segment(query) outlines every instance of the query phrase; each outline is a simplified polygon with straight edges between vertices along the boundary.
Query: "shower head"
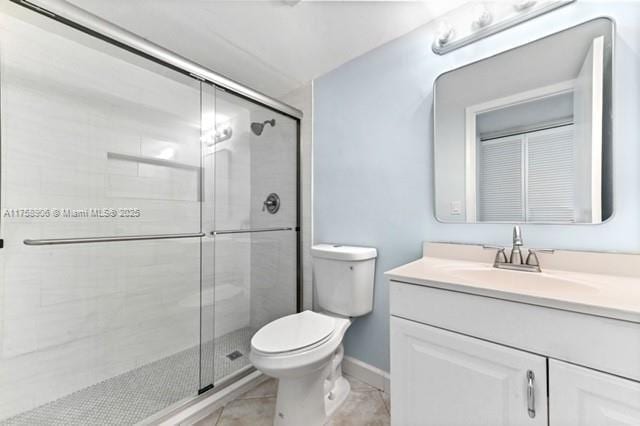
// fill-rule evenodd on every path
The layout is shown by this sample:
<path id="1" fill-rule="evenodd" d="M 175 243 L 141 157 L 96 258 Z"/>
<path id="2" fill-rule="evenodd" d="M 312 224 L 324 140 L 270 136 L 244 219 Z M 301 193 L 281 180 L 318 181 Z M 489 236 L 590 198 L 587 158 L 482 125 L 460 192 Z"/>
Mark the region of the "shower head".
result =
<path id="1" fill-rule="evenodd" d="M 261 123 L 257 122 L 253 122 L 250 126 L 252 131 L 255 135 L 260 136 L 262 133 L 266 124 L 270 124 L 273 128 L 274 127 L 276 122 L 275 119 L 270 119 L 272 120 L 267 120 Z"/>

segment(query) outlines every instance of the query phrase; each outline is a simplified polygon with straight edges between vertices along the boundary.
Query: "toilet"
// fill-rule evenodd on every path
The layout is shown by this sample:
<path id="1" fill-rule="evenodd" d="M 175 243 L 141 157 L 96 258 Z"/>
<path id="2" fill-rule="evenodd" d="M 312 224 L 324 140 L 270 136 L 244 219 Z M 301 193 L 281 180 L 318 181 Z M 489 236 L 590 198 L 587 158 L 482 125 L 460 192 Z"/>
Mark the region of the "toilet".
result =
<path id="1" fill-rule="evenodd" d="M 307 311 L 280 318 L 262 327 L 252 338 L 250 359 L 254 366 L 265 374 L 279 379 L 274 426 L 309 426 L 322 425 L 346 399 L 350 391 L 350 385 L 342 375 L 341 363 L 344 355 L 342 340 L 351 322 L 351 318 L 364 315 L 372 311 L 376 249 L 372 248 L 327 244 L 321 244 L 312 246 L 311 253 L 313 257 L 316 301 L 319 312 Z"/>

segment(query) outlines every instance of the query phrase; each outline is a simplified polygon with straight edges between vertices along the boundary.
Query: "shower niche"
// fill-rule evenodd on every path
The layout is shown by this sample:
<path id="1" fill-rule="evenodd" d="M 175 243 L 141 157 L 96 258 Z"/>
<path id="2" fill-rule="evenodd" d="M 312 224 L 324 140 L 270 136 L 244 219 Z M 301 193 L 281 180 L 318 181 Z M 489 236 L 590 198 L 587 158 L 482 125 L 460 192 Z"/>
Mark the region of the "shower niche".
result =
<path id="1" fill-rule="evenodd" d="M 265 323 L 297 311 L 298 277 L 298 119 L 137 55 L 7 1 L 0 8 L 1 207 L 0 228 L 4 244 L 0 257 L 0 424 L 84 425 L 93 423 L 132 424 L 160 416 L 192 400 L 198 394 L 234 381 L 251 370 L 248 357 L 251 335 Z M 282 201 L 276 215 L 262 209 L 270 193 L 277 193 Z"/>

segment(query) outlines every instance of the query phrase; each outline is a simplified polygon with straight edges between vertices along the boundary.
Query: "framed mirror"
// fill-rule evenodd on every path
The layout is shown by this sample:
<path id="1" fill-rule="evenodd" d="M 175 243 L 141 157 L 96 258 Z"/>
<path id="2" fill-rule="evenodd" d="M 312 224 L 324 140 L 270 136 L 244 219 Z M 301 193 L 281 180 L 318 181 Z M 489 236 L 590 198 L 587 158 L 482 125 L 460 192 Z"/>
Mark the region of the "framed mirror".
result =
<path id="1" fill-rule="evenodd" d="M 613 199 L 611 174 L 612 126 L 612 65 L 614 24 L 609 18 L 598 18 L 530 43 L 442 74 L 436 79 L 434 87 L 434 136 L 435 214 L 438 221 L 464 223 L 527 223 L 596 224 L 607 220 L 613 214 Z"/>

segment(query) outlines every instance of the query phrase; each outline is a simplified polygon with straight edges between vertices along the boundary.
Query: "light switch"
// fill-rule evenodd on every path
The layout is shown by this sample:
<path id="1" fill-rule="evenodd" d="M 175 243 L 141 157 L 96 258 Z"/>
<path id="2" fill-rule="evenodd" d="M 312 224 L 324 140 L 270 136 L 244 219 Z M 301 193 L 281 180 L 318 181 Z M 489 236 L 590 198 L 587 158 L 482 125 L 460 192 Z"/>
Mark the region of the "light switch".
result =
<path id="1" fill-rule="evenodd" d="M 462 211 L 461 201 L 452 201 L 450 205 L 450 214 L 453 216 L 461 215 Z"/>

